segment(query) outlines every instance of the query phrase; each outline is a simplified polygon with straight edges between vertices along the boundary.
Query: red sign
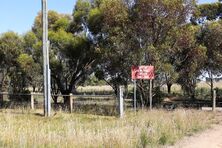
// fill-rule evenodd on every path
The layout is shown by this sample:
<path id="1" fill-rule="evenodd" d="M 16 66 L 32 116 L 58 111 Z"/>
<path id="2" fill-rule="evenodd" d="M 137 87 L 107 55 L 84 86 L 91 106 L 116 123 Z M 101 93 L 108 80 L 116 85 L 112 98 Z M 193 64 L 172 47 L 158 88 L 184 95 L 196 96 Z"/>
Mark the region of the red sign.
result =
<path id="1" fill-rule="evenodd" d="M 131 70 L 132 74 L 132 78 L 133 80 L 138 79 L 154 79 L 154 66 L 132 66 Z"/>

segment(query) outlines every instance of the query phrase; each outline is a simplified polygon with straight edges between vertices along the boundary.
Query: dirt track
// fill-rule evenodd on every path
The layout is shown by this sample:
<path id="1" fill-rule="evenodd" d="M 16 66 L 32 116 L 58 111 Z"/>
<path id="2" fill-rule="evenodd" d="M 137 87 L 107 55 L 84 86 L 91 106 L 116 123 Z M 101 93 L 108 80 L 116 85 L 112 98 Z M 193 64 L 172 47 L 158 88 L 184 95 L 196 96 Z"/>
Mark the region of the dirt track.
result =
<path id="1" fill-rule="evenodd" d="M 214 127 L 203 132 L 190 137 L 187 137 L 175 144 L 176 145 L 170 148 L 222 148 L 222 122 L 220 122 L 220 124 L 214 126 Z M 218 117 L 221 118 L 222 118 L 222 116 Z M 222 114 L 221 112 L 220 114 Z"/>

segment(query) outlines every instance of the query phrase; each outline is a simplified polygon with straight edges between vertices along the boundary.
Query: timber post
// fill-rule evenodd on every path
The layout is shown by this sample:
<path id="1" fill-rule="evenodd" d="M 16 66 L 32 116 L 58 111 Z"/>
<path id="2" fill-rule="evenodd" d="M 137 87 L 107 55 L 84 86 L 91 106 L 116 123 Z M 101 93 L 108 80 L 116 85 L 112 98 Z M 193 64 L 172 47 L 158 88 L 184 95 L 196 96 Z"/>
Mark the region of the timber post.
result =
<path id="1" fill-rule="evenodd" d="M 212 109 L 214 113 L 216 109 L 216 90 L 214 88 L 213 93 L 213 102 Z"/>
<path id="2" fill-rule="evenodd" d="M 33 91 L 31 94 L 31 109 L 34 110 L 34 97 L 35 93 Z"/>
<path id="3" fill-rule="evenodd" d="M 123 87 L 121 86 L 119 86 L 118 93 L 118 109 L 119 117 L 122 118 L 123 116 L 123 109 L 124 111 L 123 106 Z"/>
<path id="4" fill-rule="evenodd" d="M 70 108 L 70 113 L 72 113 L 73 109 L 73 94 L 71 92 L 70 95 L 69 99 L 71 99 L 69 101 L 70 105 L 69 110 Z"/>

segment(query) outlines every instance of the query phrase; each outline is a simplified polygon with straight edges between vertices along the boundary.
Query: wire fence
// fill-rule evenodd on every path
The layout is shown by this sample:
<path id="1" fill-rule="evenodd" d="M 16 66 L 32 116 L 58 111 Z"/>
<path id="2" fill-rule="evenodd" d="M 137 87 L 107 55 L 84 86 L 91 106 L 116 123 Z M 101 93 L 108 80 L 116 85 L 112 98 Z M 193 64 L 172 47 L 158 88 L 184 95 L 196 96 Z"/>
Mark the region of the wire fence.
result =
<path id="1" fill-rule="evenodd" d="M 52 109 L 55 110 L 66 110 L 72 112 L 77 112 L 94 114 L 109 115 L 115 115 L 117 111 L 118 102 L 117 97 L 115 94 L 105 95 L 89 94 L 91 95 L 83 94 L 71 94 L 67 95 L 57 94 L 56 95 L 52 95 L 51 100 Z M 1 106 L 5 108 L 11 108 L 19 106 L 24 106 L 33 110 L 36 109 L 43 109 L 44 101 L 44 94 L 42 93 L 21 94 L 17 94 L 5 92 L 1 92 L 0 94 L 0 98 Z M 125 98 L 124 103 L 124 107 L 131 107 L 131 100 Z M 69 100 L 68 101 L 68 105 L 64 103 L 64 99 L 66 96 Z"/>

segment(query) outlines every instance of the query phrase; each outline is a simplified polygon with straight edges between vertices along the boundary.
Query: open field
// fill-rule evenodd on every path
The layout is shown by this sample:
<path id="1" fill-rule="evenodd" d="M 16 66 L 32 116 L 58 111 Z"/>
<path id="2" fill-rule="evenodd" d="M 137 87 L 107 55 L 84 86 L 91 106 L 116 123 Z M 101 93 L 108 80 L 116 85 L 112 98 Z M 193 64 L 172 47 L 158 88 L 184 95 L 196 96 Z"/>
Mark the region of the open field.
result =
<path id="1" fill-rule="evenodd" d="M 0 147 L 58 147 L 120 147 L 118 148 L 127 147 L 160 147 L 170 145 L 172 145 L 185 136 L 190 135 L 208 128 L 213 124 L 218 122 L 214 113 L 197 110 L 186 110 L 182 109 L 170 111 L 162 110 L 157 110 L 149 111 L 145 110 L 134 112 L 127 110 L 123 119 L 115 118 L 117 102 L 115 98 L 111 97 L 112 98 L 78 98 L 74 99 L 74 113 L 71 114 L 63 112 L 62 109 L 56 109 L 58 112 L 53 112 L 53 116 L 49 118 L 42 117 L 42 110 L 31 111 L 26 107 L 19 109 L 0 109 Z M 88 93 L 101 91 L 104 92 L 112 92 L 111 88 L 107 86 L 93 87 L 87 86 L 89 87 L 81 87 L 77 90 L 81 93 Z M 125 100 L 125 108 L 132 108 L 130 100 Z M 197 88 L 206 88 L 208 85 L 199 83 Z M 173 89 L 175 86 L 175 91 L 181 91 L 178 85 L 173 85 Z M 129 89 L 133 89 L 131 85 Z"/>
<path id="2" fill-rule="evenodd" d="M 88 86 L 82 87 L 84 86 L 79 86 L 77 89 L 77 91 L 81 93 L 82 92 L 87 92 L 85 93 L 90 92 L 110 92 L 114 91 L 111 89 L 113 88 L 108 85 L 103 85 L 105 86 Z M 198 83 L 197 84 L 197 89 L 203 88 L 210 89 L 210 88 L 209 84 L 203 81 L 202 81 Z M 180 92 L 181 90 L 181 86 L 177 84 L 173 84 L 171 88 L 172 90 L 172 92 Z M 218 81 L 220 82 L 215 82 L 214 84 L 214 88 L 217 88 L 222 89 L 222 81 Z M 167 88 L 164 84 L 161 89 L 166 92 L 167 92 Z M 133 86 L 131 85 L 129 85 L 128 88 L 131 92 L 133 90 Z"/>
<path id="3" fill-rule="evenodd" d="M 61 112 L 53 113 L 54 115 L 48 119 L 41 116 L 40 111 L 33 112 L 21 109 L 17 110 L 4 110 L 6 109 L 0 111 L 0 147 L 56 147 L 160 147 L 163 145 L 169 145 L 173 144 L 184 136 L 187 135 L 191 135 L 194 133 L 210 127 L 210 125 L 216 122 L 215 117 L 213 113 L 194 110 L 178 110 L 170 112 L 160 110 L 132 112 L 130 111 L 126 112 L 125 117 L 121 119 L 114 117 L 80 114 L 72 113 L 74 114 L 68 114 Z"/>

